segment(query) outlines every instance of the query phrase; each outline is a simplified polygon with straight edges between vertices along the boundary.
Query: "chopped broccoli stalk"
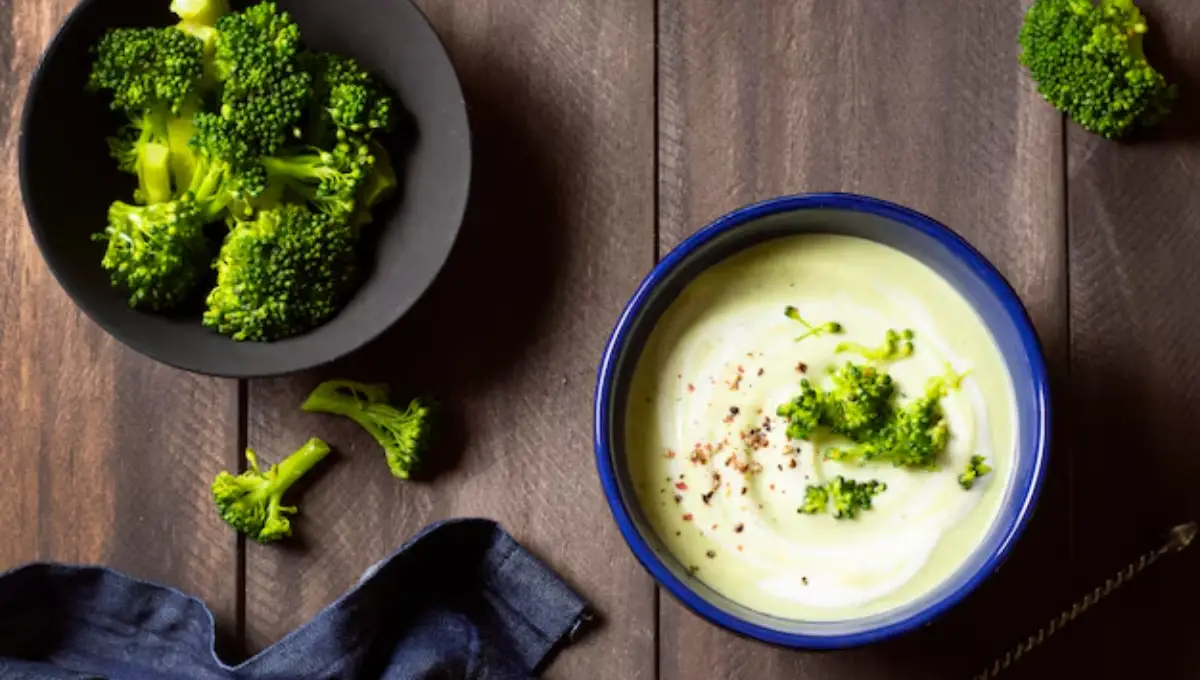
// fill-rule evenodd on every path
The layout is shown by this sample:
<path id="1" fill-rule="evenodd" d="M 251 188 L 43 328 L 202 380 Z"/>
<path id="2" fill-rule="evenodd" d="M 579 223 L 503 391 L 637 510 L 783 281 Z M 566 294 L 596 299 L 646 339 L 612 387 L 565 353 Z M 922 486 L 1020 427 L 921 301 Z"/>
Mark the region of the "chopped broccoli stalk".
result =
<path id="1" fill-rule="evenodd" d="M 964 470 L 958 477 L 958 482 L 964 490 L 970 490 L 978 479 L 990 473 L 993 469 L 985 463 L 986 457 L 975 455 L 970 458 Z"/>
<path id="2" fill-rule="evenodd" d="M 1152 126 L 1169 112 L 1176 91 L 1148 62 L 1143 50 L 1143 40 L 1147 30 L 1145 18 L 1132 0 L 1035 0 L 1027 11 L 1019 37 L 1021 63 L 1028 68 L 1042 97 L 1087 130 L 1108 138 L 1118 138 L 1136 128 Z"/>
<path id="3" fill-rule="evenodd" d="M 178 16 L 181 21 L 196 26 L 214 26 L 219 19 L 230 12 L 228 0 L 171 0 L 170 11 Z"/>
<path id="4" fill-rule="evenodd" d="M 376 439 L 384 450 L 389 468 L 395 477 L 408 479 L 430 445 L 432 412 L 430 406 L 420 398 L 412 400 L 404 411 L 390 405 L 387 385 L 370 385 L 344 380 L 322 382 L 301 405 L 304 411 L 345 416 L 357 423 Z"/>
<path id="5" fill-rule="evenodd" d="M 797 511 L 803 514 L 820 514 L 825 513 L 828 509 L 829 497 L 829 493 L 824 485 L 807 485 L 805 492 L 805 497 L 803 505 Z"/>
<path id="6" fill-rule="evenodd" d="M 281 505 L 283 496 L 301 477 L 329 454 L 331 448 L 320 439 L 312 438 L 303 446 L 280 463 L 262 471 L 253 450 L 246 449 L 248 469 L 237 476 L 225 470 L 216 475 L 211 488 L 214 502 L 221 518 L 238 532 L 260 542 L 266 543 L 291 536 L 291 528 L 288 516 L 297 513 L 297 507 Z"/>
<path id="7" fill-rule="evenodd" d="M 797 511 L 803 514 L 819 514 L 829 511 L 835 519 L 855 519 L 861 511 L 871 509 L 873 505 L 873 498 L 887 489 L 887 485 L 876 480 L 861 482 L 838 476 L 823 485 L 807 485 L 804 503 Z"/>
<path id="8" fill-rule="evenodd" d="M 911 356 L 914 350 L 914 333 L 911 329 L 900 332 L 890 329 L 886 332 L 884 342 L 877 347 L 871 348 L 855 342 L 842 342 L 836 348 L 836 353 L 855 353 L 870 361 L 892 361 Z"/>
<path id="9" fill-rule="evenodd" d="M 842 332 L 843 328 L 841 324 L 837 322 L 828 322 L 815 326 L 809 323 L 800 316 L 798 308 L 790 305 L 785 308 L 785 316 L 794 321 L 798 322 L 806 328 L 806 332 L 795 338 L 796 342 L 812 337 L 828 334 L 837 334 Z"/>

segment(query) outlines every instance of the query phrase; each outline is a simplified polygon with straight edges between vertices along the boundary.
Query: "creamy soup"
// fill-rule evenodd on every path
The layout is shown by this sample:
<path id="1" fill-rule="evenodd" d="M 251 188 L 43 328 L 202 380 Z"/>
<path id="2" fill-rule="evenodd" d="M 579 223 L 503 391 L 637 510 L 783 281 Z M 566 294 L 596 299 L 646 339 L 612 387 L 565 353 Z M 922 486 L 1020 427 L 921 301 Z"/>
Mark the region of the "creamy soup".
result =
<path id="1" fill-rule="evenodd" d="M 743 252 L 713 267 L 689 284 L 658 322 L 639 359 L 628 404 L 626 440 L 629 465 L 639 503 L 666 547 L 694 577 L 736 602 L 763 613 L 801 620 L 845 620 L 888 610 L 922 596 L 951 575 L 976 548 L 995 519 L 1012 469 L 1016 434 L 1014 389 L 992 336 L 967 302 L 927 266 L 892 248 L 861 239 L 829 235 L 803 235 L 774 240 Z M 952 369 L 966 378 L 940 402 L 952 435 L 936 470 L 915 471 L 875 461 L 856 465 L 824 460 L 825 440 L 789 440 L 776 408 L 798 394 L 800 379 L 827 386 L 831 371 L 847 362 L 872 363 L 862 357 L 836 351 L 841 342 L 878 347 L 889 329 L 913 329 L 914 350 L 910 357 L 874 364 L 894 377 L 899 405 L 923 394 L 929 380 Z M 808 486 L 822 484 L 839 475 L 856 480 L 877 480 L 888 485 L 854 520 L 798 513 Z M 839 322 L 843 332 L 796 339 L 804 328 L 783 311 L 793 305 L 808 323 Z M 993 470 L 966 491 L 957 477 L 974 455 L 985 456 Z"/>

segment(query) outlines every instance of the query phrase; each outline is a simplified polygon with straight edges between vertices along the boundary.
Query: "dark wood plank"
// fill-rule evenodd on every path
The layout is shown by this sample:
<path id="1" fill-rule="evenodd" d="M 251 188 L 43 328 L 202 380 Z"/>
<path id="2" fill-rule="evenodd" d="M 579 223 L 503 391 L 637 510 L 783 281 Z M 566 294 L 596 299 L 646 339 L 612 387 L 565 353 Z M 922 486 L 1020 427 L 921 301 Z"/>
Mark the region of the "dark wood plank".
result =
<path id="1" fill-rule="evenodd" d="M 833 0 L 722 2 L 718 0 L 662 0 L 660 7 L 660 224 L 663 252 L 714 217 L 743 204 L 781 194 L 817 190 L 850 190 L 897 201 L 940 219 L 974 242 L 1010 279 L 1030 309 L 1061 379 L 1066 357 L 1066 274 L 1060 117 L 1040 101 L 1017 66 L 1016 36 L 1023 13 L 1021 3 L 984 0 L 893 3 Z M 734 637 L 705 623 L 662 594 L 660 674 L 662 678 L 804 678 L 965 677 L 1055 611 L 1060 598 L 1068 595 L 1068 464 L 1060 446 L 1038 515 L 1008 565 L 967 601 L 933 626 L 892 643 L 837 655 L 803 654 L 774 649 Z M 1041 654 L 1022 664 L 1027 678 L 1046 672 L 1052 656 Z M 1028 571 L 1037 570 L 1037 581 L 1030 587 Z"/>
<path id="2" fill-rule="evenodd" d="M 78 311 L 55 282 L 40 257 L 25 220 L 17 179 L 17 138 L 25 88 L 40 52 L 72 4 L 71 0 L 44 0 L 36 2 L 0 2 L 0 269 L 5 285 L 0 291 L 0 385 L 0 428 L 8 439 L 0 464 L 0 475 L 9 489 L 0 496 L 0 570 L 31 560 L 104 563 L 137 576 L 173 585 L 208 601 L 226 634 L 236 633 L 237 542 L 212 511 L 207 490 L 213 474 L 237 459 L 237 383 L 191 376 L 154 363 L 118 345 Z"/>
<path id="3" fill-rule="evenodd" d="M 477 169 L 466 227 L 446 270 L 422 303 L 390 333 L 354 358 L 317 374 L 250 385 L 249 443 L 271 458 L 282 455 L 311 435 L 325 436 L 339 453 L 301 501 L 300 542 L 291 550 L 250 546 L 247 556 L 247 621 L 251 646 L 260 647 L 282 637 L 352 585 L 360 573 L 430 521 L 464 515 L 495 517 L 599 607 L 603 626 L 565 653 L 549 670 L 549 677 L 653 678 L 654 588 L 621 541 L 596 483 L 591 444 L 591 399 L 595 368 L 608 331 L 640 277 L 653 264 L 654 182 L 653 4 L 645 0 L 574 2 L 549 12 L 542 1 L 423 2 L 456 61 L 471 109 Z M 432 481 L 403 483 L 390 477 L 377 446 L 351 423 L 299 413 L 298 404 L 319 378 L 336 376 L 389 381 L 400 399 L 431 391 L 449 408 Z"/>
<path id="4" fill-rule="evenodd" d="M 1200 198 L 1196 186 L 1200 168 L 1198 80 L 1200 76 L 1200 49 L 1194 37 L 1200 29 L 1200 4 L 1149 0 L 1141 2 L 1151 21 L 1147 45 L 1152 60 L 1183 87 L 1182 104 L 1164 127 L 1129 143 L 1109 143 L 1070 125 L 1068 135 L 1072 410 L 1076 451 L 1075 497 L 1078 587 L 1089 586 L 1157 542 L 1171 524 L 1200 517 L 1200 498 L 1191 490 L 1200 475 L 1200 460 L 1191 444 L 1200 433 L 1200 394 L 1195 387 L 1200 376 L 1200 314 L 1194 301 L 1200 296 L 1200 277 L 1195 264 L 1200 257 Z M 1194 547 L 1095 610 L 1060 642 L 1079 659 L 1079 677 L 1192 677 L 1200 660 L 1194 641 L 1200 631 L 1194 612 L 1200 607 L 1200 592 L 1193 581 L 1200 559 Z"/>

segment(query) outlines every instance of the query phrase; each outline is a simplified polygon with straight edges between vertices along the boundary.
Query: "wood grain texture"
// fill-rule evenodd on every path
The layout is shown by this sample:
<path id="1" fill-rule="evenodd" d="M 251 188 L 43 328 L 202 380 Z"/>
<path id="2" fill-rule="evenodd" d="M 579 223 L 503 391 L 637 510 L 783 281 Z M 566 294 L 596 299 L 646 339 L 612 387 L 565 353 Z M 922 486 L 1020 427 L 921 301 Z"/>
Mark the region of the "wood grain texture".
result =
<path id="1" fill-rule="evenodd" d="M 751 201 L 803 191 L 848 190 L 893 200 L 931 215 L 961 232 L 1005 273 L 1030 309 L 1058 378 L 1064 377 L 1067 345 L 1063 166 L 1060 118 L 1036 96 L 1017 64 L 1016 37 L 1023 13 L 1022 3 L 987 0 L 878 3 L 873 0 L 803 0 L 796 2 L 696 0 L 662 0 L 660 5 L 659 140 L 661 254 L 712 218 Z M 726 634 L 693 616 L 665 594 L 661 595 L 660 678 L 853 678 L 966 677 L 1050 615 L 1069 592 L 1069 467 L 1064 447 L 1058 447 L 1037 516 L 1008 564 L 973 596 L 931 627 L 887 644 L 836 655 L 805 654 L 774 649 Z M 1010 677 L 1044 677 L 1056 660 L 1052 653 L 1038 653 Z"/>
<path id="2" fill-rule="evenodd" d="M 654 587 L 622 543 L 596 481 L 591 438 L 591 397 L 596 367 L 607 333 L 638 281 L 653 262 L 654 180 L 653 4 L 647 0 L 566 2 L 552 10 L 533 0 L 422 2 L 452 54 L 471 110 L 476 170 L 466 225 L 447 268 L 425 299 L 390 333 L 348 361 L 304 377 L 255 383 L 250 386 L 248 442 L 270 459 L 280 457 L 312 435 L 325 437 L 338 453 L 300 501 L 299 542 L 289 551 L 250 545 L 247 555 L 247 626 L 251 647 L 258 648 L 285 635 L 354 584 L 360 573 L 431 521 L 454 516 L 483 516 L 495 518 L 595 604 L 601 626 L 569 649 L 549 669 L 548 678 L 653 678 L 654 669 Z M 390 382 L 399 400 L 427 392 L 439 397 L 447 409 L 428 481 L 402 483 L 389 475 L 377 445 L 351 423 L 298 411 L 303 396 L 322 378 L 335 376 Z"/>
<path id="3" fill-rule="evenodd" d="M 1141 3 L 1151 21 L 1147 48 L 1153 62 L 1182 87 L 1182 102 L 1164 126 L 1128 143 L 1107 142 L 1072 125 L 1068 129 L 1072 407 L 1076 452 L 1076 540 L 1079 554 L 1078 587 L 1085 587 L 1157 543 L 1170 525 L 1200 516 L 1200 498 L 1193 490 L 1200 475 L 1200 459 L 1193 445 L 1200 433 L 1200 336 L 1197 332 L 1200 277 L 1194 263 L 1200 260 L 1200 144 L 1200 49 L 1195 38 L 1200 28 L 1200 4 L 1150 0 Z M 1065 635 L 1059 644 L 1080 660 L 1079 677 L 1194 677 L 1200 658 L 1193 641 L 1200 635 L 1200 591 L 1195 584 L 1200 556 L 1194 548 L 1128 588 Z M 1123 510 L 1120 498 L 1139 498 L 1136 511 Z"/>
<path id="4" fill-rule="evenodd" d="M 103 563 L 139 577 L 170 584 L 204 599 L 213 607 L 225 634 L 236 632 L 236 540 L 213 513 L 206 489 L 214 473 L 236 459 L 236 383 L 191 376 L 156 364 L 118 345 L 78 311 L 47 271 L 26 224 L 17 179 L 18 128 L 25 89 L 40 52 L 73 3 L 68 0 L 0 2 L 0 274 L 5 282 L 0 299 L 0 426 L 7 439 L 0 469 L 7 491 L 0 496 L 0 515 L 6 519 L 0 537 L 0 571 L 30 560 Z"/>

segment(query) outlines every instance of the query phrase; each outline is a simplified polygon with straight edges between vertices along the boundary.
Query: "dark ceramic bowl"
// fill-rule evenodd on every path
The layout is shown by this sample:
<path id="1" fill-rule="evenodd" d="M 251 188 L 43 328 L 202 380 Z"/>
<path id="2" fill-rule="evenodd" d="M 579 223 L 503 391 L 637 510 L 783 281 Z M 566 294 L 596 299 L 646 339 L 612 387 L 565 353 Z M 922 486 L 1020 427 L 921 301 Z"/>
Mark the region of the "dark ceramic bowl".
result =
<path id="1" fill-rule="evenodd" d="M 602 485 L 619 528 L 638 560 L 675 597 L 709 621 L 738 633 L 785 646 L 813 649 L 843 648 L 879 641 L 928 623 L 962 599 L 1000 566 L 1032 514 L 1047 464 L 1049 436 L 1049 387 L 1044 357 L 1034 329 L 1016 294 L 992 265 L 957 234 L 928 217 L 882 200 L 849 194 L 815 194 L 779 198 L 743 208 L 717 220 L 676 247 L 648 275 L 622 314 L 601 360 L 595 404 L 595 452 Z M 851 620 L 817 622 L 777 618 L 741 606 L 687 575 L 684 567 L 669 553 L 641 511 L 628 473 L 623 432 L 629 387 L 641 351 L 656 322 L 689 282 L 713 265 L 749 247 L 774 239 L 801 233 L 830 233 L 859 237 L 895 248 L 922 262 L 954 287 L 972 306 L 994 338 L 1009 373 L 1016 396 L 1017 437 L 1011 476 L 997 517 L 977 548 L 948 579 L 918 599 L 882 613 Z"/>
<path id="2" fill-rule="evenodd" d="M 392 87 L 405 114 L 390 144 L 401 183 L 394 207 L 382 212 L 370 228 L 377 243 L 367 264 L 368 274 L 355 295 L 334 319 L 304 335 L 275 343 L 236 343 L 205 328 L 200 323 L 201 303 L 167 316 L 131 310 L 120 293 L 112 289 L 100 264 L 104 247 L 89 237 L 104 228 L 107 206 L 115 199 L 129 200 L 134 182 L 115 168 L 104 141 L 119 127 L 120 118 L 108 110 L 106 97 L 84 91 L 91 61 L 88 50 L 109 27 L 173 24 L 167 0 L 81 0 L 48 47 L 30 85 L 21 128 L 20 174 L 27 214 L 37 242 L 53 274 L 77 305 L 115 338 L 147 356 L 187 370 L 230 377 L 255 377 L 293 372 L 325 363 L 359 348 L 395 323 L 429 287 L 450 253 L 465 210 L 470 179 L 471 149 L 466 107 L 454 69 L 440 41 L 422 14 L 407 0 L 281 0 L 280 5 L 294 14 L 310 47 L 354 56 Z"/>

